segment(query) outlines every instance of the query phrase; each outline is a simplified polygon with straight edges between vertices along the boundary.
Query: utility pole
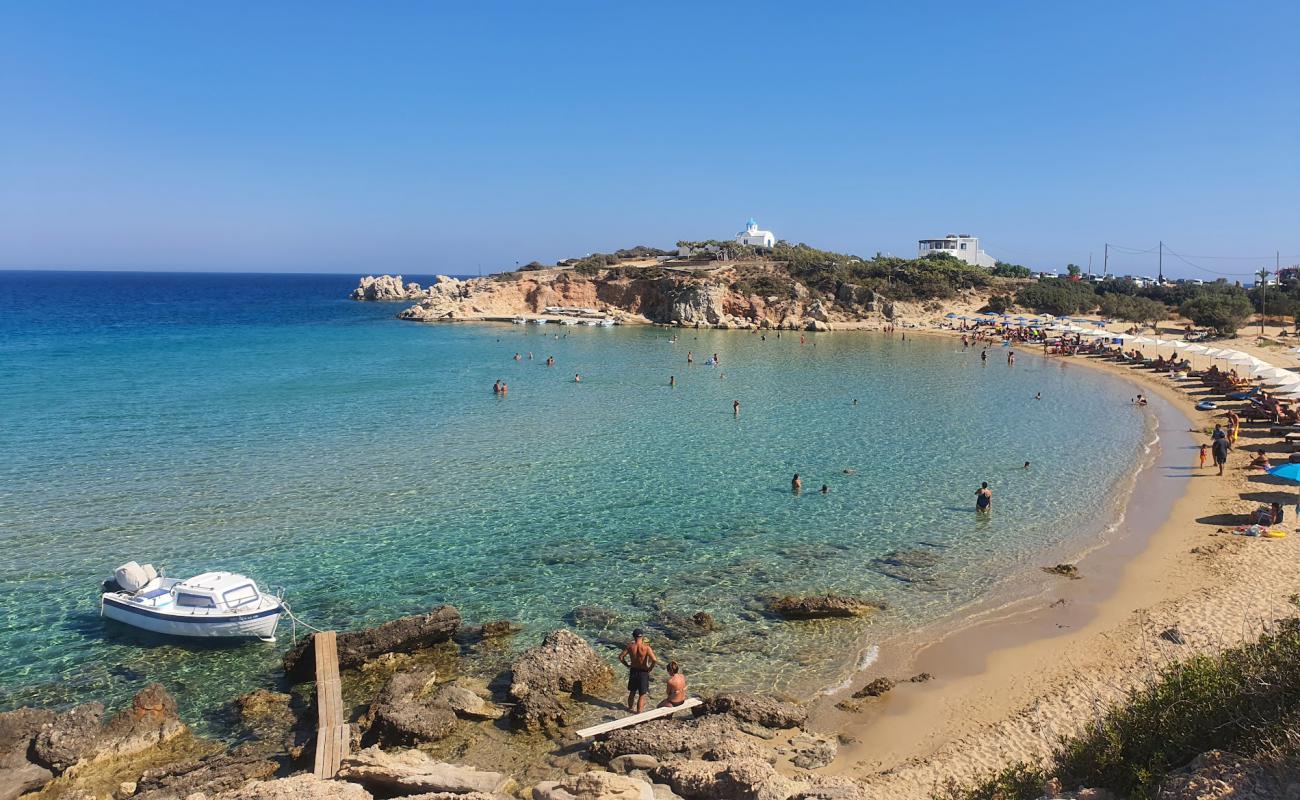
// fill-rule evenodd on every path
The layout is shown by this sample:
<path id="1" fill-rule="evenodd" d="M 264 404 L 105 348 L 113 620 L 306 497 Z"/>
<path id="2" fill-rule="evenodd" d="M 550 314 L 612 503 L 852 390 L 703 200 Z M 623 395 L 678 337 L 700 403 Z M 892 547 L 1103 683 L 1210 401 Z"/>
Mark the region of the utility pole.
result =
<path id="1" fill-rule="evenodd" d="M 1158 270 L 1158 284 L 1164 284 L 1163 275 L 1163 243 L 1161 240 L 1159 243 Z"/>
<path id="2" fill-rule="evenodd" d="M 1091 251 L 1089 254 L 1088 266 L 1088 270 L 1087 274 L 1090 281 L 1092 275 L 1092 261 L 1093 255 Z"/>
<path id="3" fill-rule="evenodd" d="M 1257 274 L 1260 279 L 1261 299 L 1260 330 L 1260 335 L 1264 336 L 1266 313 L 1266 299 L 1267 277 L 1270 274 L 1266 268 L 1261 268 Z"/>
<path id="4" fill-rule="evenodd" d="M 1109 246 L 1107 242 L 1104 246 L 1105 247 L 1104 254 L 1103 278 L 1108 277 L 1108 252 Z"/>

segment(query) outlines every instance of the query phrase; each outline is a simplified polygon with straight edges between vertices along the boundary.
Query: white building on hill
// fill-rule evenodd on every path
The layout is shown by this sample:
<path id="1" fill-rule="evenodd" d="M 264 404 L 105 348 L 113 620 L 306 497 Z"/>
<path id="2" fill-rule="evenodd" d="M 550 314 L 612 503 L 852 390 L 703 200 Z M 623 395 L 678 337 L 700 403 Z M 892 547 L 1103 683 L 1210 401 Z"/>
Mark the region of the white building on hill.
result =
<path id="1" fill-rule="evenodd" d="M 775 244 L 775 237 L 770 231 L 760 230 L 755 220 L 751 217 L 747 222 L 745 230 L 735 235 L 735 241 L 740 244 L 770 248 Z"/>
<path id="2" fill-rule="evenodd" d="M 967 234 L 950 234 L 942 239 L 924 239 L 918 241 L 918 257 L 923 257 L 936 253 L 945 253 L 973 265 L 988 268 L 995 266 L 996 260 L 980 249 L 980 239 Z"/>

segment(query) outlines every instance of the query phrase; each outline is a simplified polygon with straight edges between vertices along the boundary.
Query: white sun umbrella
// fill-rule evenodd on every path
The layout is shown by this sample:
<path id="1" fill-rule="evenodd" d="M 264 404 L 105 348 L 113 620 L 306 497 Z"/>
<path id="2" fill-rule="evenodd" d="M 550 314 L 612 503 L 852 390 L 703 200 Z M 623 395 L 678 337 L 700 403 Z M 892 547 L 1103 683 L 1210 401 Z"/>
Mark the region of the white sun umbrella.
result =
<path id="1" fill-rule="evenodd" d="M 1197 344 L 1188 343 L 1186 347 L 1186 352 L 1198 354 L 1209 354 L 1214 349 Z"/>
<path id="2" fill-rule="evenodd" d="M 1251 374 L 1264 379 L 1274 377 L 1273 372 L 1285 372 L 1266 362 L 1262 362 L 1253 366 L 1251 370 Z"/>
<path id="3" fill-rule="evenodd" d="M 1132 341 L 1139 344 L 1155 344 L 1157 341 L 1147 337 L 1141 336 L 1136 336 Z"/>
<path id="4" fill-rule="evenodd" d="M 1300 391 L 1300 374 L 1287 370 L 1281 370 L 1284 374 L 1269 379 L 1268 382 L 1282 389 L 1290 391 Z M 1287 390 L 1286 387 L 1294 387 Z"/>

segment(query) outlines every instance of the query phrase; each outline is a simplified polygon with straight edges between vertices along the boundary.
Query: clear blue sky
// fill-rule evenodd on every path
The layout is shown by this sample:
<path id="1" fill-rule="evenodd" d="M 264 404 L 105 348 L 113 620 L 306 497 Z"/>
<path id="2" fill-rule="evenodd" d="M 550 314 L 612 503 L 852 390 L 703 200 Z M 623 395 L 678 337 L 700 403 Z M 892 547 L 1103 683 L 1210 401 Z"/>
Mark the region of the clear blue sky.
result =
<path id="1" fill-rule="evenodd" d="M 969 231 L 997 258 L 1046 268 L 1101 260 L 1104 241 L 1145 248 L 1161 238 L 1205 268 L 1246 272 L 1260 263 L 1199 257 L 1283 254 L 1300 263 L 1300 2 L 1275 2 L 693 3 L 177 2 L 14 2 L 0 5 L 0 267 L 468 273 L 640 244 L 669 246 L 678 239 L 728 238 L 752 215 L 782 238 L 855 253 L 915 254 L 915 239 Z M 1155 271 L 1152 256 L 1116 258 L 1118 271 Z M 1207 276 L 1167 255 L 1167 273 Z"/>

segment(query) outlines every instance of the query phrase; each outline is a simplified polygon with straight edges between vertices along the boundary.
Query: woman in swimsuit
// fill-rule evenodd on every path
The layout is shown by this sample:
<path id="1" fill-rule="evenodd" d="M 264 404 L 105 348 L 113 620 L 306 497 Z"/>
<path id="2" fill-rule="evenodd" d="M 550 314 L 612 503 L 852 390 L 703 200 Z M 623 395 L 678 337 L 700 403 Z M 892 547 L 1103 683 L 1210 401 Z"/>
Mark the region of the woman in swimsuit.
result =
<path id="1" fill-rule="evenodd" d="M 982 482 L 981 487 L 976 493 L 976 508 L 977 512 L 989 512 L 991 509 L 991 491 L 988 487 L 987 482 Z"/>

